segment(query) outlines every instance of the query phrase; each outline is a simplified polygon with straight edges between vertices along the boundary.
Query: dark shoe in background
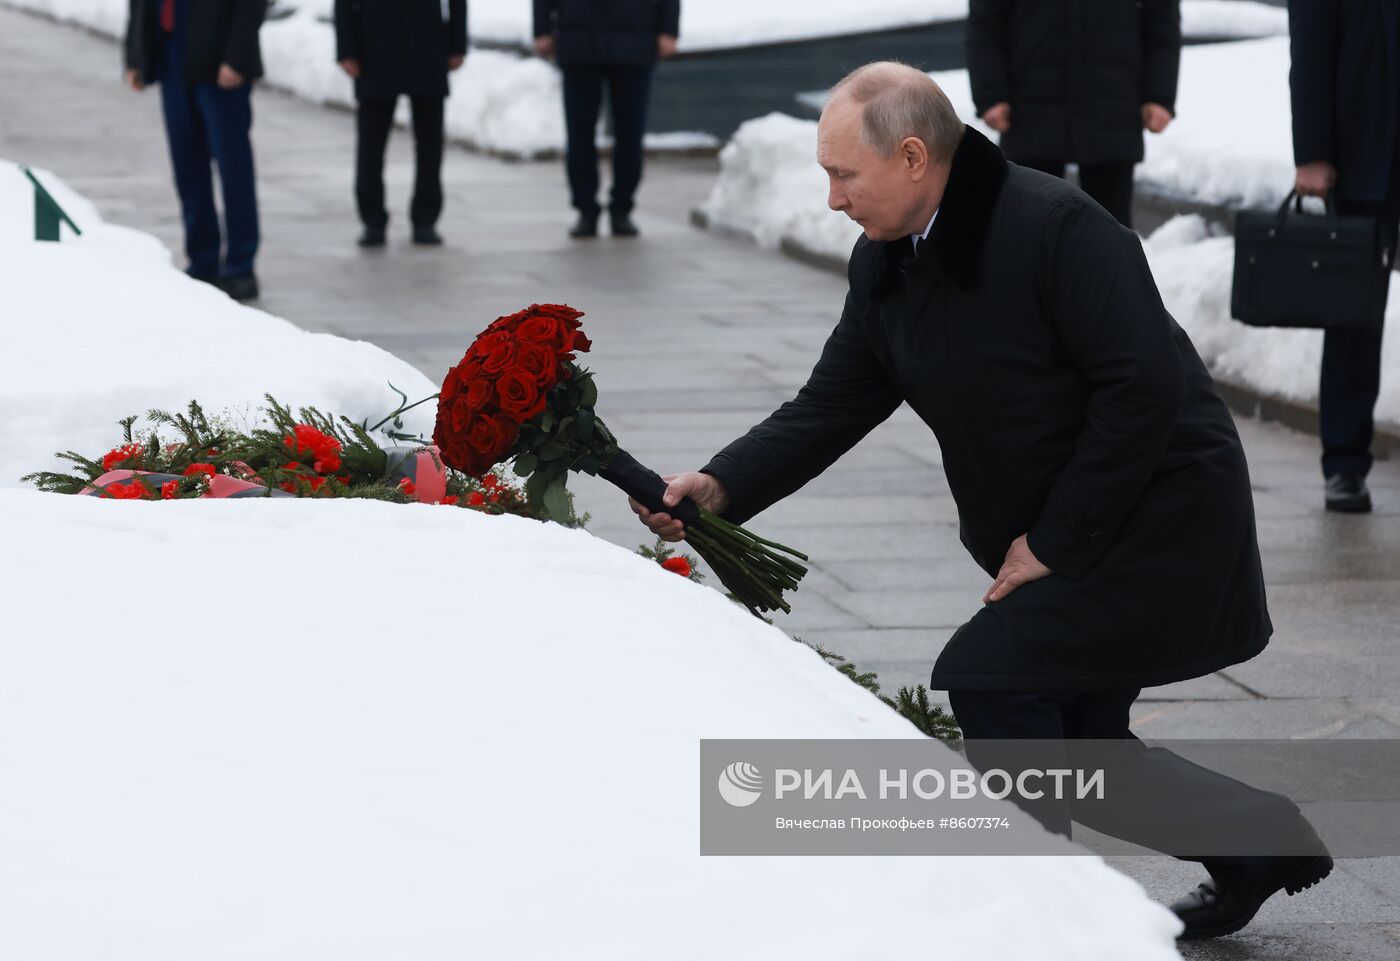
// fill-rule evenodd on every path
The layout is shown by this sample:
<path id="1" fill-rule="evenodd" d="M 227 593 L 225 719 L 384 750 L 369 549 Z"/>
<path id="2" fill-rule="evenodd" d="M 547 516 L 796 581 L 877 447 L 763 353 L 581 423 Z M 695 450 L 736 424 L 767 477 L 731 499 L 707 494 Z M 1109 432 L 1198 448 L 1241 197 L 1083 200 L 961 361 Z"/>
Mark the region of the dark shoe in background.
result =
<path id="1" fill-rule="evenodd" d="M 258 299 L 260 295 L 259 285 L 255 275 L 251 274 L 243 276 L 222 278 L 219 285 L 228 296 L 239 302 L 246 302 Z"/>
<path id="2" fill-rule="evenodd" d="M 1350 475 L 1335 475 L 1326 479 L 1325 503 L 1327 511 L 1347 513 L 1367 513 L 1372 511 L 1371 497 L 1364 478 Z"/>
<path id="3" fill-rule="evenodd" d="M 357 241 L 358 246 L 366 249 L 383 247 L 386 243 L 386 226 L 373 227 L 366 225 Z"/>
<path id="4" fill-rule="evenodd" d="M 415 245 L 424 246 L 439 246 L 443 244 L 443 239 L 433 226 L 424 226 L 420 227 L 414 227 L 412 233 L 412 241 Z"/>
<path id="5" fill-rule="evenodd" d="M 1328 853 L 1313 855 L 1270 858 L 1258 867 L 1241 870 L 1223 878 L 1213 878 L 1169 907 L 1183 922 L 1186 928 L 1178 937 L 1184 941 L 1224 936 L 1243 929 L 1253 918 L 1265 901 L 1281 889 L 1291 896 L 1318 883 L 1332 872 L 1334 861 Z"/>
<path id="6" fill-rule="evenodd" d="M 592 238 L 598 235 L 598 215 L 581 213 L 575 224 L 569 231 L 569 236 L 575 238 Z"/>
<path id="7" fill-rule="evenodd" d="M 612 213 L 611 218 L 611 234 L 616 237 L 639 237 L 639 230 L 628 214 Z"/>

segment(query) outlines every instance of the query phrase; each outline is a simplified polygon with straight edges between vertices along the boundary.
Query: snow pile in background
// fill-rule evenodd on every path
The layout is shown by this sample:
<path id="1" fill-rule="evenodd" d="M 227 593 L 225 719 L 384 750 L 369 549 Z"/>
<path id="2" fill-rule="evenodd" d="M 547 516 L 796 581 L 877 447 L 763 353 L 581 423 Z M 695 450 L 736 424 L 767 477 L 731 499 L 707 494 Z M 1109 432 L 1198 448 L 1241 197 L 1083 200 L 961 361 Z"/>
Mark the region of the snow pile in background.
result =
<path id="1" fill-rule="evenodd" d="M 1143 244 L 1165 304 L 1189 335 L 1216 378 L 1268 395 L 1316 406 L 1323 331 L 1248 327 L 1230 318 L 1234 241 L 1230 236 L 1210 236 L 1205 222 L 1198 214 L 1175 218 L 1162 226 Z M 1376 408 L 1377 420 L 1400 423 L 1400 344 L 1393 335 L 1383 341 L 1381 391 Z M 1393 330 L 1400 321 L 1400 287 L 1393 273 L 1385 323 Z"/>
<path id="2" fill-rule="evenodd" d="M 125 502 L 0 489 L 0 578 L 8 602 L 0 647 L 0 957 L 76 961 L 430 961 L 445 958 L 606 961 L 760 961 L 774 953 L 830 961 L 878 961 L 893 944 L 922 944 L 937 957 L 1046 961 L 1175 961 L 1176 918 L 1098 858 L 699 857 L 700 738 L 921 738 L 912 726 L 817 655 L 723 597 L 578 529 L 468 511 L 352 500 Z M 41 175 L 84 234 L 39 244 L 9 225 L 32 218 L 32 196 L 9 165 L 0 168 L 0 255 L 5 265 L 6 342 L 0 353 L 0 478 L 45 465 L 53 448 L 106 449 L 120 414 L 202 398 L 212 405 L 256 402 L 263 390 L 359 416 L 380 412 L 386 378 L 419 395 L 433 385 L 374 346 L 304 332 L 182 276 L 152 238 L 108 225 L 55 177 Z"/>
<path id="3" fill-rule="evenodd" d="M 415 368 L 372 344 L 303 331 L 284 320 L 236 303 L 214 287 L 192 280 L 171 265 L 168 251 L 150 235 L 104 223 L 91 205 L 50 174 L 37 173 L 84 233 L 75 239 L 65 226 L 62 243 L 33 242 L 33 189 L 12 164 L 0 161 L 0 257 L 4 260 L 6 342 L 0 361 L 0 487 L 18 486 L 18 477 L 33 471 L 69 467 L 52 454 L 72 448 L 89 456 L 100 455 L 120 441 L 119 418 L 157 408 L 177 411 L 196 399 L 213 415 L 225 409 L 253 424 L 265 391 L 294 406 L 308 405 L 374 423 L 399 404 L 387 383 L 391 382 L 416 400 L 436 392 L 436 385 Z M 405 414 L 406 429 L 427 436 L 432 430 L 432 404 Z"/>
<path id="4" fill-rule="evenodd" d="M 1188 48 L 1184 51 L 1176 119 L 1164 134 L 1147 136 L 1146 160 L 1137 167 L 1137 187 L 1209 204 L 1260 206 L 1278 203 L 1293 185 L 1291 114 L 1288 84 L 1289 46 L 1285 37 Z M 844 215 L 827 209 L 825 175 L 815 163 L 816 123 L 774 114 L 744 123 L 721 153 L 721 175 L 703 207 L 712 224 L 750 234 L 769 247 L 788 239 L 827 256 L 845 258 L 859 231 Z M 962 118 L 993 139 L 997 135 L 975 119 L 967 70 L 932 72 Z M 814 95 L 811 102 L 820 108 L 821 98 Z"/>
<path id="5" fill-rule="evenodd" d="M 1245 2 L 1241 0 L 1183 0 L 1180 6 L 1183 35 L 1188 38 L 1251 38 L 1288 34 L 1288 14 L 1287 9 L 1260 2 Z"/>

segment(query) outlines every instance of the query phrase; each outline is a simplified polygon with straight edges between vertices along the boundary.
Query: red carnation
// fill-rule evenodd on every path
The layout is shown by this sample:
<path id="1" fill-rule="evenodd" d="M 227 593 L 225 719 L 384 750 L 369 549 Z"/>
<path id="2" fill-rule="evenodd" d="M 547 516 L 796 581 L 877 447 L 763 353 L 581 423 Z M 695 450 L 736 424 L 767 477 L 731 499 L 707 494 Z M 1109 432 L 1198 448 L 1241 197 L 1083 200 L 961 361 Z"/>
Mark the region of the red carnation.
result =
<path id="1" fill-rule="evenodd" d="M 134 478 L 126 484 L 116 483 L 109 484 L 105 489 L 108 497 L 115 499 L 147 499 L 151 492 L 139 478 Z"/>
<path id="2" fill-rule="evenodd" d="M 111 471 L 121 464 L 129 460 L 135 461 L 138 466 L 144 454 L 146 448 L 141 444 L 134 443 L 121 446 L 110 451 L 101 460 L 104 471 Z"/>
<path id="3" fill-rule="evenodd" d="M 692 569 L 690 563 L 682 556 L 673 556 L 661 562 L 661 566 L 668 571 L 675 573 L 687 578 L 691 577 Z"/>
<path id="4" fill-rule="evenodd" d="M 415 485 L 409 478 L 405 477 L 400 480 L 398 486 L 403 493 L 407 496 L 412 497 L 416 494 L 416 489 Z"/>
<path id="5" fill-rule="evenodd" d="M 212 478 L 217 472 L 215 466 L 207 463 L 193 463 L 185 469 L 183 476 L 188 477 L 204 474 Z"/>
<path id="6" fill-rule="evenodd" d="M 180 483 L 178 480 L 171 480 L 161 484 L 160 490 L 162 499 L 173 499 L 177 497 Z"/>
<path id="7" fill-rule="evenodd" d="M 469 506 L 481 506 L 486 502 L 480 491 L 474 491 L 469 494 L 467 502 Z"/>
<path id="8" fill-rule="evenodd" d="M 457 495 L 449 495 L 442 498 L 438 503 L 442 505 L 451 506 L 457 506 L 459 499 Z"/>

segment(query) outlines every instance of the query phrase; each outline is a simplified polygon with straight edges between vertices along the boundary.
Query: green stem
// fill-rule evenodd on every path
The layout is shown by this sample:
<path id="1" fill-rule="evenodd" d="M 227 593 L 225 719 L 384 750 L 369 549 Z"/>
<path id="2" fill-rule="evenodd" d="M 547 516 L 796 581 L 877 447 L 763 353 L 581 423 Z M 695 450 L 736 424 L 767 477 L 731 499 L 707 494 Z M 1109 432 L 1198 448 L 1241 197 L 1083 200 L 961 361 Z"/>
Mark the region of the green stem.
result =
<path id="1" fill-rule="evenodd" d="M 378 429 L 385 424 L 404 413 L 431 400 L 437 399 L 440 395 L 436 393 L 413 404 L 402 407 L 387 416 L 368 430 L 372 432 Z"/>

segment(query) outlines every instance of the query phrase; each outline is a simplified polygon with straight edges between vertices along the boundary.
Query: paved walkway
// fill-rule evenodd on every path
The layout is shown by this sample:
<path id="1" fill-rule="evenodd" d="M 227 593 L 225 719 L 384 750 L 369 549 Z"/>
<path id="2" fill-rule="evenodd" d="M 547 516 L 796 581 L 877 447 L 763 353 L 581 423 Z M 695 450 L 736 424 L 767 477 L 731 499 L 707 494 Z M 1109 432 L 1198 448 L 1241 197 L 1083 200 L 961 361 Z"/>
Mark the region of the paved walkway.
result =
<path id="1" fill-rule="evenodd" d="M 587 311 L 606 419 L 635 455 L 661 471 L 693 468 L 797 390 L 836 318 L 845 289 L 837 276 L 687 226 L 686 211 L 706 195 L 716 167 L 710 159 L 653 162 L 640 201 L 641 241 L 570 242 L 563 172 L 557 164 L 509 164 L 455 150 L 447 154 L 445 248 L 424 252 L 405 243 L 411 157 L 407 137 L 396 136 L 387 169 L 394 219 L 387 251 L 360 253 L 351 196 L 352 117 L 263 90 L 254 100 L 265 243 L 259 266 L 267 309 L 310 329 L 374 341 L 439 379 L 485 322 L 533 301 L 568 301 Z M 1276 637 L 1264 656 L 1209 677 L 1146 692 L 1134 715 L 1137 732 L 1154 737 L 1396 737 L 1400 723 L 1400 466 L 1382 462 L 1373 476 L 1378 512 L 1366 518 L 1321 513 L 1314 439 L 1251 422 L 1240 424 L 1253 470 Z M 962 551 L 936 445 L 928 430 L 904 409 L 804 492 L 763 515 L 753 526 L 811 554 L 815 565 L 782 627 L 876 670 L 887 689 L 923 682 L 942 642 L 976 607 L 987 580 Z M 155 93 L 136 96 L 119 86 L 118 50 L 108 41 L 0 8 L 0 156 L 51 168 L 92 199 L 110 220 L 152 232 L 177 250 L 180 231 Z M 1268 907 L 1247 934 L 1214 946 L 1187 948 L 1192 958 L 1400 958 L 1400 858 L 1347 861 L 1325 886 Z M 630 548 L 646 539 L 619 496 L 603 484 L 575 485 L 595 533 Z M 1195 867 L 1153 859 L 1120 862 L 1158 898 L 1168 899 L 1194 884 Z"/>

